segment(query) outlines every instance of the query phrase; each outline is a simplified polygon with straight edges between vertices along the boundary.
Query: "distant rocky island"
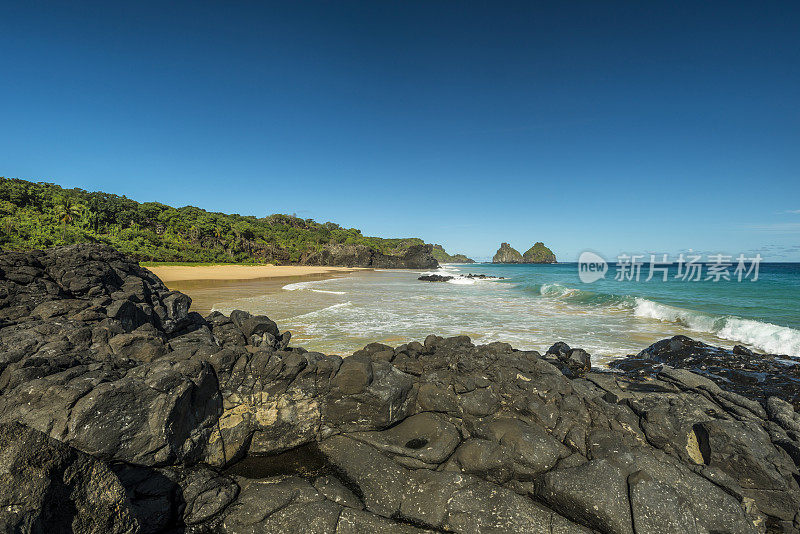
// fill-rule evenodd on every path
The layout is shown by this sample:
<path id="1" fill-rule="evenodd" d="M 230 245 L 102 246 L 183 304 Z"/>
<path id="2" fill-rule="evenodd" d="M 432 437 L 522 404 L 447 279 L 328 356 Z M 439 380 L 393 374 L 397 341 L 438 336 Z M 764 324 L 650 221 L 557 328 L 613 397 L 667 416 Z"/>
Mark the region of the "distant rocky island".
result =
<path id="1" fill-rule="evenodd" d="M 167 532 L 236 534 L 260 532 L 359 533 L 508 533 L 554 534 L 729 533 L 733 534 L 800 533 L 800 416 L 797 412 L 799 370 L 780 357 L 712 347 L 677 335 L 616 363 L 616 372 L 595 368 L 587 351 L 558 342 L 545 352 L 517 350 L 502 341 L 476 346 L 468 336 L 427 338 L 394 347 L 374 342 L 344 358 L 290 346 L 291 335 L 266 316 L 239 311 L 201 315 L 190 310 L 191 298 L 169 288 L 130 258 L 105 246 L 82 244 L 40 251 L 0 253 L 0 532 L 160 533 Z"/>
<path id="2" fill-rule="evenodd" d="M 434 244 L 432 250 L 432 255 L 441 263 L 476 263 L 473 259 L 469 258 L 463 254 L 448 254 L 445 250 L 442 245 Z"/>
<path id="3" fill-rule="evenodd" d="M 493 258 L 492 263 L 510 263 L 514 264 L 529 263 L 557 263 L 555 254 L 546 246 L 541 242 L 537 242 L 523 254 L 512 247 L 509 243 L 503 242 Z"/>

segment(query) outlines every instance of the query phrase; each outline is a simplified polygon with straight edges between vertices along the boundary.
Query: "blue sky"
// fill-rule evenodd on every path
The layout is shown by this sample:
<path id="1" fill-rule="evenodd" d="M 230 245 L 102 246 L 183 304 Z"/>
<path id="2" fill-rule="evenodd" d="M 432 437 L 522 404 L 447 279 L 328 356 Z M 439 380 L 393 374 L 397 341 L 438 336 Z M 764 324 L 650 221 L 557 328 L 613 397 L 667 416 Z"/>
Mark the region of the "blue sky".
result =
<path id="1" fill-rule="evenodd" d="M 0 175 L 123 194 L 135 199 L 261 216 L 279 211 L 360 228 L 365 234 L 389 237 L 417 236 L 478 258 L 492 255 L 502 240 L 522 250 L 541 239 L 562 259 L 574 261 L 585 248 L 605 253 L 662 251 L 761 252 L 770 261 L 800 260 L 800 5 L 795 2 L 503 2 L 33 2 L 0 2 Z"/>

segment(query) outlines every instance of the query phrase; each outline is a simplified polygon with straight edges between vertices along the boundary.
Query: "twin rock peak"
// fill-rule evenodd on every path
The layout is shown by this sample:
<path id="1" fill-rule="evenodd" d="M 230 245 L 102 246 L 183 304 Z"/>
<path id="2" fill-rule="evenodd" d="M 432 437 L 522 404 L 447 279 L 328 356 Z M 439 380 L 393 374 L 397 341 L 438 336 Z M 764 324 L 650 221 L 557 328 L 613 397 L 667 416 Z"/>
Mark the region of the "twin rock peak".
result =
<path id="1" fill-rule="evenodd" d="M 553 252 L 541 242 L 537 242 L 523 254 L 515 249 L 508 243 L 503 242 L 493 258 L 491 263 L 556 263 L 556 258 Z"/>

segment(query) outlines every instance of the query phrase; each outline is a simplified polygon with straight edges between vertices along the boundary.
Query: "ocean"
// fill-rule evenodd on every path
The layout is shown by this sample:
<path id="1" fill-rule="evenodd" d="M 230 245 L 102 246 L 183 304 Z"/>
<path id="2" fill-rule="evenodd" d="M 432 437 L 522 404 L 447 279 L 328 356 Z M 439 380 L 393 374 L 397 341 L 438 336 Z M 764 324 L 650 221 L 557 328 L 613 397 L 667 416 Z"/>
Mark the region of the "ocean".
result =
<path id="1" fill-rule="evenodd" d="M 359 271 L 325 280 L 295 282 L 265 293 L 216 303 L 213 308 L 226 313 L 236 308 L 267 315 L 293 333 L 293 344 L 325 353 L 347 355 L 373 341 L 395 345 L 424 338 L 431 333 L 444 336 L 468 334 L 476 344 L 502 340 L 519 349 L 544 351 L 557 340 L 589 351 L 597 364 L 638 352 L 658 340 L 678 334 L 728 348 L 738 343 L 757 351 L 800 357 L 800 264 L 775 263 L 759 265 L 758 281 L 751 281 L 753 274 L 739 282 L 731 267 L 731 280 L 707 281 L 705 271 L 699 282 L 678 279 L 678 265 L 669 265 L 665 282 L 660 272 L 647 282 L 648 265 L 643 266 L 640 280 L 615 280 L 616 265 L 610 265 L 606 277 L 589 284 L 580 282 L 577 263 L 544 265 L 484 264 L 447 264 L 433 273 L 455 277 L 447 283 L 417 281 L 418 276 L 432 271 Z M 485 280 L 464 278 L 469 273 L 493 277 Z"/>

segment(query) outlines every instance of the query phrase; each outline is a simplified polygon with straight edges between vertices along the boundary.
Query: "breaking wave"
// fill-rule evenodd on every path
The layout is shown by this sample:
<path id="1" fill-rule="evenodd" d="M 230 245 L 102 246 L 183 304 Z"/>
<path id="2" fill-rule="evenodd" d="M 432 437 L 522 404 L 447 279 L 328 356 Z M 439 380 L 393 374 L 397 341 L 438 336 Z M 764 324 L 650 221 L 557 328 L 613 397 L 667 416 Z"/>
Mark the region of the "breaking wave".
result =
<path id="1" fill-rule="evenodd" d="M 800 331 L 794 329 L 773 324 L 734 316 L 721 316 L 703 313 L 666 305 L 641 298 L 636 298 L 636 303 L 634 307 L 634 315 L 664 321 L 676 323 L 694 331 L 711 333 L 723 339 L 747 344 L 769 353 L 796 356 L 800 356 Z"/>
<path id="2" fill-rule="evenodd" d="M 613 306 L 627 310 L 637 317 L 653 319 L 677 324 L 691 330 L 702 333 L 709 333 L 723 339 L 752 346 L 767 353 L 800 356 L 800 330 L 736 316 L 724 316 L 701 312 L 664 304 L 640 297 L 614 295 L 571 288 L 555 283 L 549 283 L 531 287 L 530 290 L 544 297 L 557 299 L 573 304 L 582 305 Z"/>

